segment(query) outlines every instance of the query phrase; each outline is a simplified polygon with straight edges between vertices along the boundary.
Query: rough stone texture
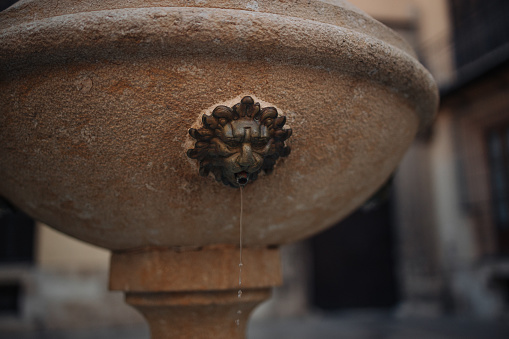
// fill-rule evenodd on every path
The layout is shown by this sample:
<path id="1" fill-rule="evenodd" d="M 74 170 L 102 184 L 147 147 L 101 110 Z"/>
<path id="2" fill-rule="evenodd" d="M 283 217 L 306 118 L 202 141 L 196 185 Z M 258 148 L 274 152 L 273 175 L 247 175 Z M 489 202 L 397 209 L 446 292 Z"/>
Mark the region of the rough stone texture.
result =
<path id="1" fill-rule="evenodd" d="M 0 29 L 7 27 L 58 16 L 94 11 L 117 9 L 161 7 L 213 8 L 230 9 L 241 11 L 264 13 L 269 13 L 316 21 L 329 24 L 348 27 L 360 33 L 372 36 L 398 47 L 411 55 L 415 55 L 413 51 L 402 38 L 390 30 L 386 29 L 383 25 L 344 0 L 330 0 L 326 1 L 306 0 L 286 0 L 282 1 L 264 0 L 254 0 L 250 1 L 240 0 L 160 0 L 156 1 L 138 0 L 121 1 L 117 0 L 107 0 L 103 1 L 93 0 L 84 1 L 80 0 L 68 0 L 64 1 L 58 0 L 21 0 L 3 13 Z"/>
<path id="2" fill-rule="evenodd" d="M 241 282 L 239 286 L 239 249 L 234 246 L 213 246 L 204 248 L 174 249 L 149 248 L 142 250 L 114 252 L 111 259 L 110 280 L 110 289 L 126 291 L 126 302 L 142 313 L 149 323 L 152 339 L 177 338 L 244 338 L 248 317 L 256 305 L 270 297 L 270 288 L 281 283 L 279 249 L 251 248 L 243 249 Z M 238 290 L 242 291 L 239 298 Z"/>
<path id="3" fill-rule="evenodd" d="M 109 2 L 109 11 L 99 2 L 56 3 L 54 17 L 45 9 L 36 17 L 37 3 L 26 1 L 2 14 L 0 57 L 2 80 L 0 84 L 0 156 L 1 193 L 37 219 L 82 240 L 114 250 L 153 246 L 196 246 L 238 243 L 239 192 L 218 184 L 211 178 L 200 178 L 196 166 L 185 155 L 189 141 L 187 130 L 206 109 L 245 94 L 278 107 L 286 117 L 294 132 L 291 140 L 292 154 L 278 163 L 275 171 L 245 188 L 245 241 L 247 245 L 268 245 L 290 242 L 310 235 L 334 223 L 364 201 L 392 172 L 419 127 L 430 120 L 437 105 L 436 89 L 431 77 L 407 52 L 407 47 L 390 31 L 359 12 L 318 2 L 300 7 L 293 2 L 260 2 L 259 12 L 238 9 L 173 7 L 141 8 L 141 3 Z M 242 3 L 223 1 L 215 7 L 237 8 Z M 333 9 L 321 13 L 308 6 Z M 276 14 L 264 12 L 277 7 Z"/>
<path id="4" fill-rule="evenodd" d="M 193 293 L 128 293 L 125 301 L 142 313 L 148 321 L 152 339 L 201 339 L 218 338 L 240 339 L 244 338 L 249 315 L 256 305 L 270 297 L 270 289 L 252 289 L 243 294 L 241 299 L 237 298 L 235 291 L 217 291 Z"/>
<path id="5" fill-rule="evenodd" d="M 267 288 L 281 284 L 280 258 L 278 249 L 256 248 L 244 248 L 242 254 L 242 285 L 239 287 L 239 248 L 234 246 L 215 246 L 204 248 L 180 250 L 156 248 L 122 252 L 114 252 L 111 259 L 110 274 L 110 289 L 131 292 L 170 292 L 220 290 L 231 290 L 235 295 L 239 288 L 245 289 Z"/>

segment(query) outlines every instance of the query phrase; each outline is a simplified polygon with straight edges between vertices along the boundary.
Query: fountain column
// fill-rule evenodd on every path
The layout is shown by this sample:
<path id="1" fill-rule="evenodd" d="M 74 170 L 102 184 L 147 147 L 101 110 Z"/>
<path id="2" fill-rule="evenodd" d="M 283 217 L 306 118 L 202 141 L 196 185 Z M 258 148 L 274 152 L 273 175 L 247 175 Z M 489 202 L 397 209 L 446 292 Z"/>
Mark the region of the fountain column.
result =
<path id="1" fill-rule="evenodd" d="M 110 278 L 110 289 L 125 292 L 126 302 L 142 313 L 150 327 L 152 339 L 185 339 L 191 338 L 202 339 L 225 338 L 240 339 L 244 338 L 249 315 L 257 305 L 270 297 L 271 287 L 281 284 L 279 249 L 275 248 L 243 248 L 242 280 L 239 286 L 239 247 L 223 245 L 194 248 L 150 248 L 129 251 L 113 252 L 111 259 Z"/>

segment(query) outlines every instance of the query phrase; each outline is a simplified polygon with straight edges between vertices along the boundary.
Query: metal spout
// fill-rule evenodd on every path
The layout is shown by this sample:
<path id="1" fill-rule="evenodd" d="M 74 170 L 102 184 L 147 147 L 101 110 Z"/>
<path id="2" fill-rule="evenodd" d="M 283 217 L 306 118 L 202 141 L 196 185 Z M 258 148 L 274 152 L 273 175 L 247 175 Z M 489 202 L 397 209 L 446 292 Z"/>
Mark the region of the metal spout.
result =
<path id="1" fill-rule="evenodd" d="M 241 186 L 243 187 L 248 183 L 249 179 L 249 175 L 247 172 L 243 171 L 235 174 L 237 183 Z"/>

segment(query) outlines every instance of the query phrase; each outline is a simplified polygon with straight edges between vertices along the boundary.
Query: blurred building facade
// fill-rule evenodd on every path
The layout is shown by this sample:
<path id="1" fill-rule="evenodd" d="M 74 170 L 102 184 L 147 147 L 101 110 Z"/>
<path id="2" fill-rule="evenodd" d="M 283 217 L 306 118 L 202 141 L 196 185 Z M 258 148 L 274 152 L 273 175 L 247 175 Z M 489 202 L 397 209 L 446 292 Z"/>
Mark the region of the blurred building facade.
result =
<path id="1" fill-rule="evenodd" d="M 420 133 L 402 161 L 392 180 L 392 197 L 369 208 L 369 204 L 338 225 L 313 239 L 314 270 L 311 286 L 311 304 L 324 309 L 340 309 L 374 307 L 393 307 L 399 315 L 439 315 L 448 313 L 489 317 L 507 316 L 509 309 L 509 110 L 509 25 L 506 18 L 509 13 L 509 2 L 501 0 L 478 1 L 446 0 L 387 0 L 383 1 L 351 0 L 353 4 L 401 34 L 416 51 L 420 60 L 433 74 L 440 88 L 441 104 L 436 119 L 430 128 Z"/>
<path id="2" fill-rule="evenodd" d="M 35 222 L 19 211 L 14 210 L 4 202 L 0 208 L 0 329 L 6 331 L 35 331 L 80 329 L 138 325 L 143 324 L 143 319 L 136 311 L 125 304 L 122 292 L 108 292 L 108 276 L 109 252 L 105 250 L 84 243 L 62 234 L 40 223 Z"/>
<path id="3" fill-rule="evenodd" d="M 382 1 L 350 0 L 353 4 L 400 33 L 413 46 L 422 62 L 433 74 L 439 85 L 442 97 L 441 107 L 433 126 L 420 134 L 403 160 L 392 181 L 392 198 L 364 207 L 345 222 L 308 242 L 291 245 L 283 249 L 284 286 L 276 290 L 274 300 L 261 307 L 257 316 L 300 314 L 315 308 L 342 309 L 361 307 L 388 307 L 403 315 L 437 315 L 448 313 L 495 317 L 507 315 L 509 311 L 509 51 L 508 1 L 503 0 L 386 0 Z M 108 252 L 79 242 L 19 215 L 14 219 L 8 206 L 1 209 L 0 284 L 0 327 L 16 329 L 40 329 L 111 326 L 143 323 L 142 318 L 124 303 L 122 294 L 107 291 Z"/>
<path id="4" fill-rule="evenodd" d="M 403 160 L 394 178 L 393 205 L 393 217 L 396 240 L 397 273 L 400 293 L 398 312 L 405 314 L 434 314 L 449 313 L 496 317 L 507 315 L 509 308 L 509 46 L 508 1 L 499 0 L 480 1 L 446 0 L 435 1 L 405 0 L 378 1 L 354 0 L 353 3 L 387 25 L 401 32 L 414 47 L 423 63 L 436 78 L 441 94 L 441 105 L 433 126 L 420 134 Z"/>

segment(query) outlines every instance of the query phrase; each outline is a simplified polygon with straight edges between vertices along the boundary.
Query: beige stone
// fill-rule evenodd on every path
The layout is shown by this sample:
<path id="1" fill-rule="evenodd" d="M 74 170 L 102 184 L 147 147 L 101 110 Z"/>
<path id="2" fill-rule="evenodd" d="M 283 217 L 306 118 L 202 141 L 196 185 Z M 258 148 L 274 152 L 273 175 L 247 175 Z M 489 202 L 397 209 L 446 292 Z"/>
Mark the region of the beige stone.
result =
<path id="1" fill-rule="evenodd" d="M 244 338 L 248 316 L 257 305 L 270 297 L 270 288 L 281 283 L 281 275 L 279 250 L 275 248 L 247 248 L 242 251 L 242 270 L 239 275 L 239 248 L 225 245 L 202 248 L 173 249 L 151 248 L 112 253 L 109 290 L 117 290 L 126 292 L 126 302 L 137 309 L 146 319 L 150 327 L 152 338 L 162 339 L 193 338 Z"/>
<path id="2" fill-rule="evenodd" d="M 429 122 L 436 106 L 436 90 L 429 74 L 405 50 L 406 46 L 385 29 L 365 17 L 366 26 L 382 30 L 378 37 L 391 36 L 389 43 L 359 31 L 358 13 L 338 8 L 355 28 L 296 17 L 233 9 L 160 7 L 105 10 L 64 15 L 11 26 L 2 30 L 1 62 L 3 75 L 2 88 L 2 193 L 33 216 L 77 238 L 109 249 L 126 249 L 144 246 L 179 246 L 236 243 L 239 193 L 198 176 L 195 165 L 185 157 L 187 130 L 205 108 L 241 95 L 249 95 L 279 107 L 293 129 L 291 156 L 278 163 L 275 172 L 246 187 L 246 244 L 270 245 L 297 240 L 329 226 L 359 205 L 389 176 L 421 123 Z"/>
<path id="3" fill-rule="evenodd" d="M 243 265 L 241 275 L 239 277 L 239 248 L 234 246 L 214 246 L 205 248 L 181 249 L 177 250 L 173 249 L 150 248 L 131 251 L 113 253 L 111 260 L 110 273 L 110 289 L 131 292 L 154 292 L 224 290 L 232 290 L 236 293 L 239 288 L 259 289 L 279 285 L 281 281 L 279 250 L 275 248 L 247 248 L 243 250 Z"/>
<path id="4" fill-rule="evenodd" d="M 255 306 L 270 297 L 270 290 L 266 288 L 245 291 L 240 301 L 234 291 L 219 292 L 215 291 L 191 293 L 154 293 L 150 294 L 126 293 L 126 302 L 134 307 L 143 314 L 150 326 L 152 338 L 163 339 L 198 339 L 221 338 L 240 339 L 245 338 L 248 316 Z"/>

